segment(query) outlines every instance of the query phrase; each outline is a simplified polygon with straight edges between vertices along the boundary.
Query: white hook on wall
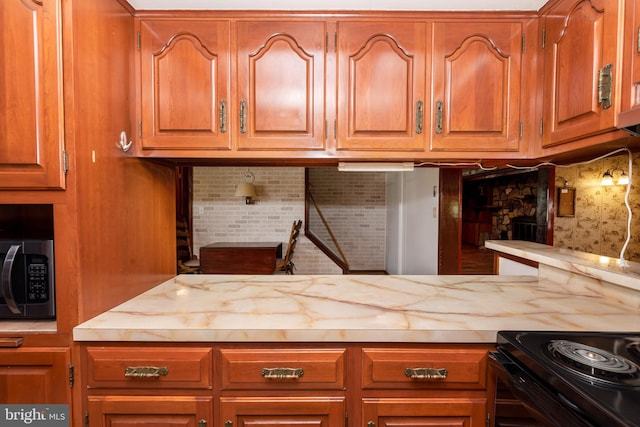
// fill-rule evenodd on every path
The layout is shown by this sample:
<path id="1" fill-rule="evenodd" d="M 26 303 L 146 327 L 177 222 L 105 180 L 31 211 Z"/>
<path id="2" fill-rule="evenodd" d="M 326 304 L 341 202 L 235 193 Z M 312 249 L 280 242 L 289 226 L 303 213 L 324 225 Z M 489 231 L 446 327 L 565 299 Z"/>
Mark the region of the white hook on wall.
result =
<path id="1" fill-rule="evenodd" d="M 129 151 L 133 143 L 132 141 L 128 141 L 126 131 L 122 131 L 120 135 L 120 140 L 117 144 L 118 147 L 125 153 Z"/>

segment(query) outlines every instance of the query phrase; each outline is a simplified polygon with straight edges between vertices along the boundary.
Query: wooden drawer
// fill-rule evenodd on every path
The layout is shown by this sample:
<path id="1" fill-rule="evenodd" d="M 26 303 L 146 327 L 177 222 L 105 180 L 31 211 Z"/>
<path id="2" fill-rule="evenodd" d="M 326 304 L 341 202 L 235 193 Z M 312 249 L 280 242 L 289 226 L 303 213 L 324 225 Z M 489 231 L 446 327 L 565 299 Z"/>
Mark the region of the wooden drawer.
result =
<path id="1" fill-rule="evenodd" d="M 142 347 L 88 347 L 86 353 L 87 373 L 88 377 L 87 382 L 89 387 L 98 388 L 151 388 L 156 389 L 179 388 L 208 389 L 212 387 L 212 348 Z"/>
<path id="2" fill-rule="evenodd" d="M 432 388 L 449 389 L 482 389 L 486 388 L 487 364 L 487 349 L 405 349 L 363 348 L 363 389 L 428 389 Z M 441 378 L 428 378 L 433 373 L 440 374 Z"/>
<path id="3" fill-rule="evenodd" d="M 222 389 L 344 389 L 345 379 L 345 349 L 222 349 L 221 353 L 222 365 Z"/>

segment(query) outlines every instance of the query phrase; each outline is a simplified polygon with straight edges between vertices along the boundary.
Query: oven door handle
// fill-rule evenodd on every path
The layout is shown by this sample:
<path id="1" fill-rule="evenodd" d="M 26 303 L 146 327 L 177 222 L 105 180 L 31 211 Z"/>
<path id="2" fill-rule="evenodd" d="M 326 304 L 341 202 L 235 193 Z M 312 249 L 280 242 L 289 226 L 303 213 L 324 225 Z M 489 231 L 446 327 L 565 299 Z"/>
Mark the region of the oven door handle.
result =
<path id="1" fill-rule="evenodd" d="M 3 297 L 10 311 L 15 314 L 22 314 L 15 301 L 12 290 L 12 281 L 11 279 L 16 255 L 21 248 L 21 245 L 12 245 L 9 249 L 3 263 L 2 272 L 2 289 Z"/>

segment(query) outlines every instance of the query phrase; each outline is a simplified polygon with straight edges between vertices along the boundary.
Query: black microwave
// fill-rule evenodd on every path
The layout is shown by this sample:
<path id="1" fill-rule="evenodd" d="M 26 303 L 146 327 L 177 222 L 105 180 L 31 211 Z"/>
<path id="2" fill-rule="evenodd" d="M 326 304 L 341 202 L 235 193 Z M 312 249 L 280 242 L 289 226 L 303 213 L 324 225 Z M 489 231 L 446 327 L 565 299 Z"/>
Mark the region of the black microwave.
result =
<path id="1" fill-rule="evenodd" d="M 53 240 L 0 240 L 1 283 L 0 306 L 0 319 L 55 319 L 55 292 L 54 251 Z"/>

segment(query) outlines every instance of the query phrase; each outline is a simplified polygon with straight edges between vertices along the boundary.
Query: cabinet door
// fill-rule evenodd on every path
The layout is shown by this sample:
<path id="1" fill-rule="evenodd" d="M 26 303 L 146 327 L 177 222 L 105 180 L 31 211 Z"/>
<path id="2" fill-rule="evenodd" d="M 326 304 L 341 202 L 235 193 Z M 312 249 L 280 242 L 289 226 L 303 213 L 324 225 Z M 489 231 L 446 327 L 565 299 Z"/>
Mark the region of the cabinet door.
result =
<path id="1" fill-rule="evenodd" d="M 141 20 L 140 25 L 140 72 L 142 149 L 186 150 L 195 149 L 230 149 L 230 137 L 228 120 L 229 102 L 229 25 L 228 21 L 203 20 Z"/>
<path id="2" fill-rule="evenodd" d="M 377 427 L 395 427 L 400 426 L 423 427 L 485 427 L 487 410 L 486 400 L 479 398 L 396 398 L 392 399 L 363 399 L 363 419 L 364 425 L 373 425 Z"/>
<path id="3" fill-rule="evenodd" d="M 0 39 L 0 81 L 2 85 L 0 92 L 0 188 L 32 189 L 41 188 L 65 188 L 63 161 L 63 134 L 61 28 L 61 0 L 5 0 L 0 3 L 0 25 L 2 32 Z"/>
<path id="4" fill-rule="evenodd" d="M 433 28 L 433 91 L 431 128 L 432 136 L 431 151 L 518 151 L 520 134 L 522 40 L 523 24 L 519 22 L 475 22 L 471 20 L 463 22 L 435 22 Z"/>
<path id="5" fill-rule="evenodd" d="M 614 127 L 616 118 L 615 100 L 610 95 L 608 100 L 599 97 L 599 74 L 610 66 L 613 77 L 619 73 L 616 62 L 618 42 L 618 0 L 564 0 L 544 17 L 545 23 L 543 97 L 544 95 L 543 148 L 605 131 Z"/>
<path id="6" fill-rule="evenodd" d="M 325 123 L 325 50 L 326 24 L 320 21 L 282 22 L 239 21 L 237 25 L 237 99 L 234 122 L 239 123 L 234 130 L 239 150 L 322 150 L 325 145 L 324 131 Z"/>
<path id="7" fill-rule="evenodd" d="M 68 368 L 70 361 L 69 350 L 65 348 L 18 348 L 16 349 L 0 349 L 0 403 L 7 404 L 71 404 L 71 391 L 69 383 L 69 373 Z"/>
<path id="8" fill-rule="evenodd" d="M 233 398 L 225 397 L 221 399 L 220 409 L 221 413 L 221 423 L 227 427 L 275 427 L 279 426 L 296 427 L 331 427 L 345 425 L 345 405 L 343 397 L 242 397 Z"/>
<path id="9" fill-rule="evenodd" d="M 634 125 L 640 123 L 640 0 L 632 0 L 626 2 L 624 15 L 625 23 L 623 53 L 622 88 L 621 93 L 621 110 L 619 122 L 619 126 L 625 126 Z"/>
<path id="10" fill-rule="evenodd" d="M 88 401 L 88 426 L 93 427 L 131 427 L 138 426 L 193 427 L 205 425 L 213 425 L 213 406 L 212 397 L 200 396 L 89 396 Z"/>
<path id="11" fill-rule="evenodd" d="M 395 22 L 387 20 L 382 22 L 353 22 L 347 21 L 338 23 L 337 72 L 337 150 L 425 151 L 428 134 L 424 127 L 424 121 L 430 112 L 426 103 L 426 82 L 429 78 L 426 65 L 427 37 L 426 22 Z"/>

